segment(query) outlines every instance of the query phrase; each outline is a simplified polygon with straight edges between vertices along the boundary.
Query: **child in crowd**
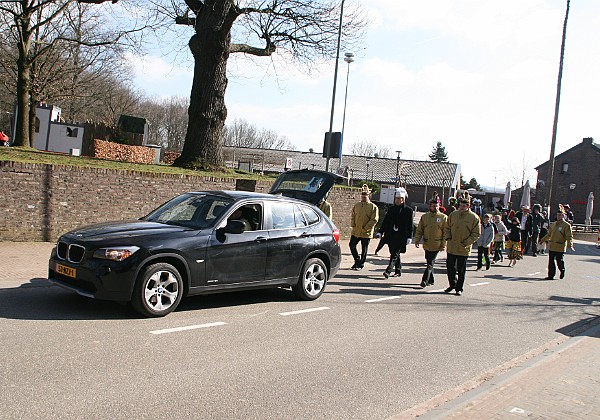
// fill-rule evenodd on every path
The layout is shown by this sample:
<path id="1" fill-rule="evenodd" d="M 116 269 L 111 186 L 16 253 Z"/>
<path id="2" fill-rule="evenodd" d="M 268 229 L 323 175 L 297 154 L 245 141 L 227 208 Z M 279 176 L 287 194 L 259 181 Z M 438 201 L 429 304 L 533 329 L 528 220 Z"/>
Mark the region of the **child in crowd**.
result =
<path id="1" fill-rule="evenodd" d="M 495 230 L 494 241 L 493 245 L 494 253 L 492 264 L 497 263 L 495 262 L 499 261 L 503 262 L 503 255 L 502 251 L 504 248 L 505 241 L 505 237 L 508 233 L 508 231 L 501 219 L 501 217 L 499 214 L 494 216 L 494 222 Z"/>
<path id="2" fill-rule="evenodd" d="M 520 219 L 516 216 L 512 218 L 508 238 L 508 242 L 506 243 L 506 247 L 508 250 L 509 267 L 516 265 L 517 260 L 522 259 L 521 250 L 521 243 L 520 224 Z"/>
<path id="3" fill-rule="evenodd" d="M 481 270 L 483 263 L 482 259 L 485 258 L 486 271 L 490 269 L 490 264 L 489 249 L 494 239 L 494 227 L 492 223 L 490 223 L 491 215 L 489 214 L 485 214 L 482 221 L 481 226 L 481 233 L 479 237 L 476 242 L 478 252 L 477 257 L 477 271 Z"/>

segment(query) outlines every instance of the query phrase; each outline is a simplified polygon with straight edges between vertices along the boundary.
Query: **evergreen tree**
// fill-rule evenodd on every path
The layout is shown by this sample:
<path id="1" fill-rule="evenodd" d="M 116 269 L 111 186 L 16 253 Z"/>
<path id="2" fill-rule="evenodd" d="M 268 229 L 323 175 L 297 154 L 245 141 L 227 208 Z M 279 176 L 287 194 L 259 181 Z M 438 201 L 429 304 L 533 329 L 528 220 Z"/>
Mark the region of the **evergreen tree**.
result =
<path id="1" fill-rule="evenodd" d="M 448 162 L 448 156 L 445 150 L 445 147 L 441 145 L 443 144 L 439 140 L 432 150 L 428 157 L 431 161 L 439 163 L 442 162 Z"/>

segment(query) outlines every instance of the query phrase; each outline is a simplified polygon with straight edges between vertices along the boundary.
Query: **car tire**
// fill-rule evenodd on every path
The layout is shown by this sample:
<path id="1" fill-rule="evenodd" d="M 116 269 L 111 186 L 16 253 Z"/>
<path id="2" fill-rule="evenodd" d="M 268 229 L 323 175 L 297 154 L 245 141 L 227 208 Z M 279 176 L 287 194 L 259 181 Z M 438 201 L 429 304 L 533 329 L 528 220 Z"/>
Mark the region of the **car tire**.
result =
<path id="1" fill-rule="evenodd" d="M 307 260 L 304 264 L 297 283 L 292 288 L 297 297 L 303 300 L 316 300 L 323 292 L 328 280 L 328 274 L 326 266 L 321 259 L 316 258 L 312 258 Z"/>
<path id="2" fill-rule="evenodd" d="M 134 289 L 131 303 L 133 308 L 141 314 L 147 317 L 162 317 L 170 313 L 177 307 L 181 300 L 183 293 L 183 282 L 180 274 L 178 270 L 170 264 L 166 263 L 157 263 L 149 266 L 141 273 L 136 282 Z"/>

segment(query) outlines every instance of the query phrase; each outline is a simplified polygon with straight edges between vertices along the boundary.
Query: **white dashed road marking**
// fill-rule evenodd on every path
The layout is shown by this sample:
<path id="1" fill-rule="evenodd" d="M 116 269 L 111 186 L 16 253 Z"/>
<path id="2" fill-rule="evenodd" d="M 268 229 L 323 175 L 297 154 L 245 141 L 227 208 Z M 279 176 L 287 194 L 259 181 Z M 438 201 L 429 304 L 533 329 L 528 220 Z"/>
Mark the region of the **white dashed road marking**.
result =
<path id="1" fill-rule="evenodd" d="M 156 335 L 170 333 L 183 331 L 203 328 L 207 328 L 217 326 L 228 325 L 224 322 L 215 322 L 213 323 L 201 324 L 167 329 L 150 331 L 150 333 Z"/>
<path id="2" fill-rule="evenodd" d="M 318 308 L 314 308 L 308 309 L 295 311 L 289 312 L 280 313 L 278 314 L 284 316 L 300 314 L 317 311 L 326 310 L 331 309 L 328 307 L 316 307 Z"/>
<path id="3" fill-rule="evenodd" d="M 442 292 L 446 289 L 438 289 L 434 290 L 429 290 L 426 292 L 431 293 Z"/>
<path id="4" fill-rule="evenodd" d="M 538 272 L 533 273 L 529 273 L 528 276 L 532 276 L 540 274 L 539 270 Z"/>
<path id="5" fill-rule="evenodd" d="M 479 282 L 481 283 L 470 284 L 471 287 L 485 285 L 489 284 L 489 282 Z"/>
<path id="6" fill-rule="evenodd" d="M 402 296 L 388 296 L 390 297 L 386 297 L 380 298 L 367 300 L 364 302 L 369 303 L 378 302 L 380 301 L 391 300 L 400 298 Z"/>

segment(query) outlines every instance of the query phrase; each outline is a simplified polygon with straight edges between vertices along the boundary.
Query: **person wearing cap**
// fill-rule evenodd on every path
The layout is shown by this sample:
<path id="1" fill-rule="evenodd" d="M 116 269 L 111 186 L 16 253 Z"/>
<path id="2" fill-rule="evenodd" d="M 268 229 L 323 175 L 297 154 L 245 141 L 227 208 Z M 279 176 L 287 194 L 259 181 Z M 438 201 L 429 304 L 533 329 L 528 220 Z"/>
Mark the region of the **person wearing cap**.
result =
<path id="1" fill-rule="evenodd" d="M 457 210 L 458 206 L 458 200 L 454 197 L 449 197 L 448 202 L 448 207 L 447 205 L 446 210 L 444 213 L 448 216 L 454 211 Z"/>
<path id="2" fill-rule="evenodd" d="M 478 216 L 470 210 L 470 203 L 468 199 L 460 198 L 458 210 L 448 216 L 448 220 L 445 230 L 445 237 L 447 241 L 447 255 L 446 264 L 449 287 L 443 291 L 448 294 L 454 289 L 456 295 L 460 296 L 463 292 L 463 288 L 466 274 L 466 267 L 467 259 L 470 254 L 473 243 L 480 237 L 480 220 Z"/>
<path id="3" fill-rule="evenodd" d="M 351 215 L 351 226 L 352 230 L 349 245 L 352 255 L 354 259 L 354 263 L 351 269 L 356 270 L 362 269 L 366 260 L 370 240 L 373 236 L 375 226 L 379 218 L 379 210 L 377 206 L 370 201 L 370 197 L 371 191 L 368 186 L 364 183 L 361 193 L 361 201 L 353 207 Z M 357 246 L 360 241 L 361 245 L 361 255 L 358 254 Z"/>
<path id="4" fill-rule="evenodd" d="M 419 249 L 419 244 L 423 239 L 423 248 L 425 252 L 426 263 L 427 265 L 422 277 L 421 286 L 423 289 L 428 285 L 434 285 L 434 264 L 439 252 L 445 250 L 446 242 L 444 232 L 447 222 L 447 216 L 440 211 L 439 201 L 432 199 L 429 203 L 429 212 L 421 216 L 415 234 L 415 247 Z"/>
<path id="5" fill-rule="evenodd" d="M 553 280 L 556 273 L 556 264 L 560 272 L 560 279 L 565 278 L 565 270 L 564 257 L 567 247 L 574 251 L 572 229 L 570 224 L 565 221 L 565 214 L 560 210 L 556 214 L 557 220 L 551 224 L 546 235 L 540 240 L 544 241 L 548 241 L 549 258 L 548 267 L 548 276 L 544 279 Z"/>
<path id="6" fill-rule="evenodd" d="M 390 257 L 388 266 L 382 275 L 387 278 L 391 276 L 393 269 L 396 276 L 401 276 L 401 254 L 406 252 L 406 246 L 412 242 L 413 224 L 413 211 L 409 206 L 405 206 L 405 200 L 407 197 L 407 193 L 405 189 L 401 187 L 395 189 L 394 205 L 389 208 L 385 216 L 378 233 L 378 237 L 382 235 L 386 238 L 386 242 L 390 253 Z"/>
<path id="7" fill-rule="evenodd" d="M 524 256 L 529 250 L 530 243 L 532 230 L 532 218 L 529 206 L 527 205 L 522 205 L 520 211 L 514 215 L 520 220 L 521 249 L 521 251 Z"/>

